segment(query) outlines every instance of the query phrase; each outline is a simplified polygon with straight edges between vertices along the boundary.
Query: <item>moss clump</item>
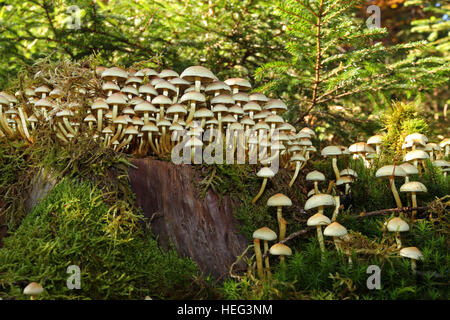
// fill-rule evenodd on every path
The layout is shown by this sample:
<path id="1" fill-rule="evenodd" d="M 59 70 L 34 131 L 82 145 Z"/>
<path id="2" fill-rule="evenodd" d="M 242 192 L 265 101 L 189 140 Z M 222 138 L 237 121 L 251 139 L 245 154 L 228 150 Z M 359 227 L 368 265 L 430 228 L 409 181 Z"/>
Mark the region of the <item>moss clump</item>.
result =
<path id="1" fill-rule="evenodd" d="M 40 282 L 45 289 L 42 299 L 143 299 L 147 294 L 153 298 L 186 298 L 196 293 L 192 282 L 197 273 L 196 265 L 190 259 L 181 259 L 173 249 L 165 252 L 158 247 L 157 243 L 148 233 L 144 233 L 139 224 L 141 216 L 136 214 L 125 204 L 120 205 L 121 210 L 105 205 L 102 193 L 90 183 L 63 179 L 45 199 L 31 212 L 27 215 L 18 229 L 10 236 L 4 239 L 5 245 L 0 251 L 0 294 L 4 299 L 18 299 L 25 298 L 22 293 L 23 287 L 31 281 Z M 78 265 L 81 270 L 81 289 L 68 290 L 66 283 L 69 276 L 66 272 L 69 265 Z"/>
<path id="2" fill-rule="evenodd" d="M 383 142 L 384 152 L 388 154 L 393 159 L 401 160 L 401 155 L 402 151 L 401 147 L 406 136 L 412 133 L 421 133 L 425 135 L 429 134 L 430 129 L 425 119 L 420 116 L 417 106 L 413 103 L 395 102 L 382 118 L 385 128 L 387 132 Z"/>

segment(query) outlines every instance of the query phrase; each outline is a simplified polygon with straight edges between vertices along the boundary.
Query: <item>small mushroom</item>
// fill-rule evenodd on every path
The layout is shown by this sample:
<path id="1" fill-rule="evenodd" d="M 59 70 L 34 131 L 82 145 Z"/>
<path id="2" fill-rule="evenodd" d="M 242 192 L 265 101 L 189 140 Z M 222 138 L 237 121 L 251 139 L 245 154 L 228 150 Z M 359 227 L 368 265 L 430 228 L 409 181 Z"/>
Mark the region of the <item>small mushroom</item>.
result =
<path id="1" fill-rule="evenodd" d="M 416 262 L 418 260 L 423 260 L 423 255 L 421 251 L 418 248 L 414 247 L 406 247 L 401 249 L 399 253 L 403 257 L 409 258 L 411 261 L 411 269 L 413 273 L 414 276 L 416 276 L 416 267 L 417 269 Z"/>
<path id="2" fill-rule="evenodd" d="M 289 256 L 292 255 L 292 250 L 287 246 L 281 243 L 276 243 L 278 244 L 275 244 L 270 248 L 269 253 L 273 255 L 277 255 L 280 256 L 280 262 L 283 267 L 284 267 L 284 262 L 285 256 Z"/>
<path id="3" fill-rule="evenodd" d="M 417 208 L 417 193 L 424 193 L 428 192 L 426 186 L 421 183 L 416 181 L 414 181 L 403 184 L 400 189 L 400 192 L 406 192 L 411 194 L 412 206 L 413 208 Z M 417 210 L 413 210 L 412 213 L 411 223 L 413 224 L 417 213 Z"/>
<path id="4" fill-rule="evenodd" d="M 393 194 L 398 208 L 402 208 L 402 203 L 395 185 L 395 177 L 404 177 L 406 176 L 406 172 L 399 166 L 393 165 L 386 165 L 388 166 L 384 166 L 377 170 L 376 175 L 377 178 L 385 177 L 389 178 L 391 190 Z"/>
<path id="5" fill-rule="evenodd" d="M 264 254 L 267 254 L 268 250 L 269 250 L 268 245 L 268 241 L 274 241 L 277 237 L 276 233 L 268 227 L 263 227 L 256 230 L 253 234 L 255 250 L 256 259 L 257 263 L 257 268 L 260 279 L 264 279 L 264 274 L 262 256 L 260 246 L 260 240 L 264 240 Z M 265 262 L 267 275 L 270 277 L 270 268 L 269 259 L 270 258 L 266 257 Z"/>
<path id="6" fill-rule="evenodd" d="M 290 206 L 292 205 L 292 201 L 286 196 L 280 193 L 278 193 L 268 199 L 267 205 L 270 207 L 271 206 L 276 206 L 277 208 L 277 219 L 279 226 L 279 237 L 280 241 L 284 240 L 286 232 L 286 223 L 283 223 L 282 211 L 282 207 L 285 206 Z"/>
<path id="7" fill-rule="evenodd" d="M 395 236 L 397 244 L 397 248 L 400 249 L 402 246 L 400 235 L 400 232 L 406 232 L 410 230 L 408 223 L 398 217 L 393 217 L 395 218 L 390 219 L 387 224 L 387 230 L 390 232 L 395 232 Z"/>
<path id="8" fill-rule="evenodd" d="M 316 170 L 309 172 L 306 176 L 306 181 L 313 181 L 314 183 L 314 189 L 316 194 L 320 194 L 321 192 L 318 187 L 318 183 L 321 182 L 325 181 L 326 179 L 324 174 Z"/>
<path id="9" fill-rule="evenodd" d="M 324 215 L 320 213 L 316 213 L 307 220 L 307 225 L 310 226 L 315 226 L 317 231 L 317 236 L 322 253 L 322 260 L 324 257 L 325 248 L 324 241 L 322 231 L 322 226 L 326 226 L 330 224 L 331 220 L 327 217 Z"/>
<path id="10" fill-rule="evenodd" d="M 35 282 L 30 282 L 24 289 L 23 294 L 28 295 L 30 295 L 30 300 L 36 300 L 36 297 L 42 293 L 43 292 L 43 288 L 40 284 Z"/>
<path id="11" fill-rule="evenodd" d="M 259 177 L 265 178 L 264 179 L 259 192 L 252 201 L 253 204 L 257 203 L 256 202 L 260 197 L 263 193 L 265 189 L 267 183 L 267 179 L 270 178 L 274 177 L 275 173 L 268 167 L 262 167 L 257 174 L 258 178 Z"/>

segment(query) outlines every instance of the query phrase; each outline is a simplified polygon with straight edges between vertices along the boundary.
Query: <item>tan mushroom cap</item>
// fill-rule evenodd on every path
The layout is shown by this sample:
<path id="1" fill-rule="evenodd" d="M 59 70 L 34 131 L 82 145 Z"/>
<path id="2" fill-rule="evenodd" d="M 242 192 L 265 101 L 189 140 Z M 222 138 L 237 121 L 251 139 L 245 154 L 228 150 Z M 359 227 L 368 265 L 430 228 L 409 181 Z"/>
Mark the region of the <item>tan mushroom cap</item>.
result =
<path id="1" fill-rule="evenodd" d="M 106 103 L 113 105 L 123 105 L 127 103 L 127 96 L 122 93 L 119 92 L 111 94 L 108 98 L 107 97 Z"/>
<path id="2" fill-rule="evenodd" d="M 345 184 L 353 183 L 353 178 L 350 176 L 341 176 L 336 182 L 336 186 L 339 186 Z"/>
<path id="3" fill-rule="evenodd" d="M 404 177 L 406 176 L 406 172 L 399 166 L 391 165 L 386 165 L 388 166 L 384 166 L 377 170 L 376 175 L 376 177 L 390 177 L 393 175 L 397 177 Z"/>
<path id="4" fill-rule="evenodd" d="M 309 172 L 306 176 L 306 180 L 309 181 L 325 181 L 326 179 L 324 174 L 316 170 Z"/>
<path id="5" fill-rule="evenodd" d="M 274 231 L 267 227 L 263 227 L 261 228 L 256 230 L 253 234 L 253 238 L 267 241 L 272 241 L 276 239 L 277 239 L 277 235 Z"/>
<path id="6" fill-rule="evenodd" d="M 271 99 L 265 104 L 264 109 L 272 111 L 283 111 L 287 110 L 287 106 L 286 105 L 282 100 L 278 99 Z"/>
<path id="7" fill-rule="evenodd" d="M 340 147 L 338 146 L 327 146 L 321 150 L 321 155 L 324 156 L 335 156 L 342 155 L 343 153 Z"/>
<path id="8" fill-rule="evenodd" d="M 401 167 L 406 173 L 408 175 L 418 174 L 419 172 L 417 168 L 413 165 L 407 162 L 403 163 L 398 166 Z"/>
<path id="9" fill-rule="evenodd" d="M 442 160 L 437 160 L 433 161 L 433 165 L 436 167 L 447 168 L 445 167 L 450 167 L 450 162 L 440 159 Z"/>
<path id="10" fill-rule="evenodd" d="M 267 204 L 269 206 L 291 206 L 292 204 L 292 203 L 291 199 L 284 195 L 280 193 L 277 193 L 268 199 Z"/>
<path id="11" fill-rule="evenodd" d="M 367 144 L 372 145 L 378 145 L 382 143 L 383 141 L 383 136 L 381 135 L 373 135 L 375 136 L 371 136 L 367 141 Z"/>
<path id="12" fill-rule="evenodd" d="M 330 224 L 325 228 L 323 233 L 325 236 L 340 237 L 344 236 L 348 233 L 346 228 L 337 222 L 335 221 Z"/>
<path id="13" fill-rule="evenodd" d="M 341 178 L 343 176 L 352 176 L 356 178 L 358 177 L 358 175 L 356 171 L 352 169 L 348 168 L 347 169 L 343 169 L 340 173 Z"/>
<path id="14" fill-rule="evenodd" d="M 239 87 L 237 88 L 241 91 L 248 91 L 251 89 L 251 85 L 249 81 L 245 79 L 241 78 L 229 78 L 224 81 L 225 83 L 226 84 L 231 87 Z"/>
<path id="15" fill-rule="evenodd" d="M 30 282 L 24 289 L 23 294 L 28 295 L 33 295 L 33 296 L 41 294 L 43 292 L 43 288 L 40 284 L 35 282 Z"/>
<path id="16" fill-rule="evenodd" d="M 206 100 L 205 96 L 202 93 L 194 91 L 191 91 L 186 93 L 181 97 L 179 102 L 181 103 L 189 101 L 201 102 L 205 102 Z"/>
<path id="17" fill-rule="evenodd" d="M 264 167 L 260 169 L 257 174 L 258 177 L 269 178 L 271 178 L 275 176 L 275 173 L 268 167 Z"/>
<path id="18" fill-rule="evenodd" d="M 422 160 L 429 159 L 429 154 L 426 152 L 422 150 L 415 150 L 408 152 L 405 156 L 403 160 L 404 161 Z"/>
<path id="19" fill-rule="evenodd" d="M 326 194 L 315 194 L 306 201 L 304 209 L 306 210 L 310 210 L 316 208 L 326 206 L 335 206 L 336 204 L 334 199 L 332 195 Z"/>
<path id="20" fill-rule="evenodd" d="M 388 231 L 393 232 L 405 232 L 410 230 L 408 223 L 398 217 L 394 217 L 388 221 L 387 226 Z"/>
<path id="21" fill-rule="evenodd" d="M 400 187 L 400 191 L 403 192 L 426 193 L 427 191 L 427 189 L 425 185 L 420 182 L 416 181 L 412 181 L 404 184 Z"/>
<path id="22" fill-rule="evenodd" d="M 307 225 L 310 226 L 316 226 L 329 225 L 331 222 L 331 220 L 326 216 L 320 213 L 316 213 L 307 220 Z"/>
<path id="23" fill-rule="evenodd" d="M 428 138 L 423 134 L 419 133 L 412 133 L 405 137 L 404 141 L 408 143 L 422 142 L 420 143 L 424 145 L 428 142 Z"/>
<path id="24" fill-rule="evenodd" d="M 358 142 L 353 144 L 348 148 L 351 153 L 375 153 L 375 150 L 366 143 L 364 142 Z"/>
<path id="25" fill-rule="evenodd" d="M 181 73 L 180 78 L 185 80 L 188 81 L 195 81 L 195 79 L 200 78 L 200 81 L 204 83 L 208 83 L 212 82 L 216 80 L 216 76 L 208 69 L 202 66 L 192 66 L 187 68 Z"/>
<path id="26" fill-rule="evenodd" d="M 423 256 L 422 252 L 416 247 L 405 247 L 407 248 L 402 248 L 399 253 L 403 257 L 409 258 L 415 260 L 423 260 L 424 257 Z"/>
<path id="27" fill-rule="evenodd" d="M 447 139 L 442 140 L 439 144 L 440 147 L 443 148 L 450 145 L 450 138 L 445 138 Z"/>
<path id="28" fill-rule="evenodd" d="M 271 248 L 269 250 L 270 254 L 275 255 L 280 255 L 287 256 L 292 255 L 292 250 L 287 246 L 283 244 L 279 243 L 272 245 Z"/>
<path id="29" fill-rule="evenodd" d="M 258 103 L 262 102 L 266 102 L 269 101 L 269 98 L 263 94 L 258 92 L 256 92 L 249 95 L 249 101 L 253 101 Z"/>

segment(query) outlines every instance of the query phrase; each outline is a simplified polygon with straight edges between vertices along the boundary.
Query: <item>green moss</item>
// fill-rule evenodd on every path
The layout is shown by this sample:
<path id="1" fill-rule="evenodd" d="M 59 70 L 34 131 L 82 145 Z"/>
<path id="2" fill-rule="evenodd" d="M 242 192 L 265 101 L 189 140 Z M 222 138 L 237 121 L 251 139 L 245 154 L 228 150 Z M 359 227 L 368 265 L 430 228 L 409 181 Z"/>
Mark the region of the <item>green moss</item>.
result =
<path id="1" fill-rule="evenodd" d="M 54 189 L 23 221 L 19 228 L 10 236 L 5 239 L 5 246 L 0 251 L 0 291 L 3 298 L 21 299 L 23 286 L 32 281 L 40 282 L 46 290 L 41 297 L 47 299 L 141 299 L 148 295 L 154 298 L 185 298 L 195 294 L 195 288 L 192 284 L 194 277 L 198 275 L 197 267 L 190 259 L 180 259 L 174 249 L 165 252 L 160 249 L 147 229 L 145 233 L 140 229 L 141 215 L 135 214 L 128 205 L 123 203 L 114 207 L 105 205 L 102 192 L 90 183 L 64 179 Z M 78 265 L 81 270 L 81 289 L 69 290 L 66 286 L 66 281 L 69 276 L 66 272 L 68 265 Z"/>
<path id="2" fill-rule="evenodd" d="M 383 142 L 384 152 L 388 154 L 392 160 L 393 159 L 401 160 L 401 155 L 402 151 L 401 147 L 404 141 L 404 138 L 409 134 L 417 132 L 425 135 L 429 134 L 430 130 L 427 122 L 420 114 L 418 108 L 414 103 L 394 102 L 389 110 L 384 115 L 382 118 L 385 128 L 387 132 Z"/>

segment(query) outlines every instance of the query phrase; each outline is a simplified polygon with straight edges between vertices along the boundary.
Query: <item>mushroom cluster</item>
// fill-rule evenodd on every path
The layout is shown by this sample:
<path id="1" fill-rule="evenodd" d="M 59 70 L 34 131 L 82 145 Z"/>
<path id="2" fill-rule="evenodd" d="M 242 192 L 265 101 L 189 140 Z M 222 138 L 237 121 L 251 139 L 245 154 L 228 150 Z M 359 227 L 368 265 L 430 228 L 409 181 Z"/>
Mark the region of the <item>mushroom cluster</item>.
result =
<path id="1" fill-rule="evenodd" d="M 277 160 L 277 166 L 295 170 L 289 185 L 292 185 L 309 158 L 310 153 L 315 151 L 310 139 L 316 134 L 308 127 L 298 131 L 280 116 L 288 107 L 279 99 L 271 99 L 261 93 L 249 93 L 252 88 L 249 81 L 242 78 L 232 78 L 221 81 L 209 70 L 201 66 L 190 66 L 180 74 L 168 69 L 158 72 L 149 68 L 127 70 L 117 67 L 106 68 L 99 66 L 95 71 L 89 69 L 98 84 L 91 90 L 76 88 L 67 92 L 49 83 L 27 88 L 14 96 L 4 92 L 0 92 L 0 134 L 12 138 L 21 137 L 30 143 L 33 143 L 33 132 L 44 123 L 49 124 L 60 141 L 67 144 L 81 135 L 91 136 L 100 143 L 117 151 L 144 156 L 173 157 L 175 151 L 180 152 L 178 146 L 191 151 L 187 161 L 198 163 L 198 155 L 206 162 L 214 163 L 219 154 L 240 163 L 258 164 L 264 167 L 261 177 L 267 179 L 275 174 L 272 164 Z"/>

